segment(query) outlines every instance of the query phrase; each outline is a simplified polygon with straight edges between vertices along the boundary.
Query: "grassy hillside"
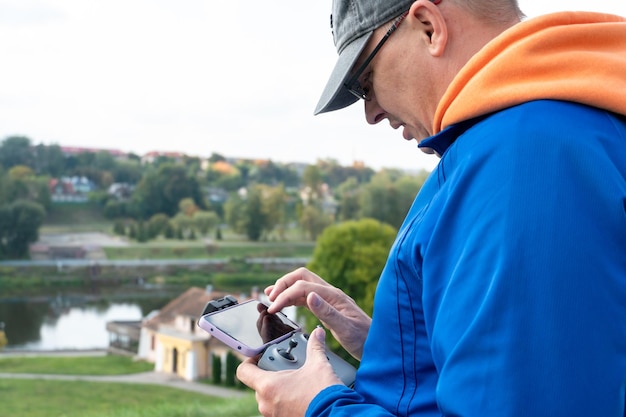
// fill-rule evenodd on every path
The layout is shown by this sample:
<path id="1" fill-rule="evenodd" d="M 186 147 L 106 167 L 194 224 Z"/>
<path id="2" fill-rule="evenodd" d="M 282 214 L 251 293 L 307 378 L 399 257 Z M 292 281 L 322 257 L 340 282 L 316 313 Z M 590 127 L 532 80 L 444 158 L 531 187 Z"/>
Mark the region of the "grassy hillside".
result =
<path id="1" fill-rule="evenodd" d="M 39 233 L 67 233 L 90 232 L 99 232 L 110 233 L 113 226 L 113 222 L 104 218 L 98 206 L 92 203 L 55 203 L 47 214 L 46 218 L 42 227 Z"/>
<path id="2" fill-rule="evenodd" d="M 224 399 L 162 386 L 140 384 L 75 381 L 57 381 L 37 379 L 4 379 L 0 378 L 0 400 L 2 416 L 36 417 L 60 416 L 69 417 L 247 417 L 258 414 L 256 402 L 252 393 L 241 399 Z M 70 357 L 0 358 L 0 372 L 48 374 L 95 375 L 117 375 L 145 371 L 154 365 L 138 362 L 134 362 L 129 358 L 113 356 L 103 357 Z"/>

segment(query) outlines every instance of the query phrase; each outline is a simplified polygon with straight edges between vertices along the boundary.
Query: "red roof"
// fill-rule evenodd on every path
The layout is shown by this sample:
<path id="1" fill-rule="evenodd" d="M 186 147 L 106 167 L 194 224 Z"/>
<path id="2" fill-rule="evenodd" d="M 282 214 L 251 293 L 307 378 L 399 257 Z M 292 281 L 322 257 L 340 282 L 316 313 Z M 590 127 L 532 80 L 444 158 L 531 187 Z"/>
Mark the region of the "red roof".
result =
<path id="1" fill-rule="evenodd" d="M 199 319 L 204 308 L 209 301 L 223 297 L 228 294 L 222 292 L 216 291 L 207 292 L 206 290 L 198 287 L 192 287 L 171 301 L 159 310 L 158 314 L 145 322 L 145 326 L 157 331 L 159 325 L 170 323 L 175 320 L 176 316 L 182 315 Z"/>

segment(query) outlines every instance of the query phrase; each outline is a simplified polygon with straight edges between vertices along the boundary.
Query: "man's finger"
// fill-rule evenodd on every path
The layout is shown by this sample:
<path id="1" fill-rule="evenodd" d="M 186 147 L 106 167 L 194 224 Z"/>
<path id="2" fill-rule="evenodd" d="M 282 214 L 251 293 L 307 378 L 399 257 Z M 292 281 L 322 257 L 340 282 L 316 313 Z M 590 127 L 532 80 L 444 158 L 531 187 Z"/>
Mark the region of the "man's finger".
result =
<path id="1" fill-rule="evenodd" d="M 307 297 L 306 303 L 309 310 L 328 327 L 332 328 L 336 327 L 333 319 L 337 314 L 337 310 L 331 305 L 321 296 L 315 292 L 310 292 Z"/>
<path id="2" fill-rule="evenodd" d="M 248 358 L 239 365 L 237 369 L 236 374 L 237 378 L 244 384 L 256 391 L 255 381 L 259 381 L 267 371 L 260 369 L 257 364 L 256 359 L 252 358 Z"/>

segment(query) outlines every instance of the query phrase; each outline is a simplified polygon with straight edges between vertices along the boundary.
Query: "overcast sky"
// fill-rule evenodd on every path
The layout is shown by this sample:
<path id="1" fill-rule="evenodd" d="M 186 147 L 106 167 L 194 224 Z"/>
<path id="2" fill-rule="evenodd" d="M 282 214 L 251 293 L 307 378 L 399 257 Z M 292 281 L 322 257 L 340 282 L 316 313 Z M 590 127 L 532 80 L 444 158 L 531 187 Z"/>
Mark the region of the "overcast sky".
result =
<path id="1" fill-rule="evenodd" d="M 269 158 L 278 162 L 314 162 L 318 159 L 333 158 L 346 166 L 359 159 L 374 168 L 432 169 L 437 162 L 436 157 L 420 153 L 414 142 L 407 142 L 386 123 L 371 127 L 364 121 L 362 104 L 358 103 L 346 109 L 313 117 L 313 111 L 336 57 L 329 26 L 330 0 L 43 0 L 0 0 L 0 140 L 12 135 L 25 135 L 35 143 L 117 149 L 142 154 L 151 150 L 184 152 L 190 155 L 207 156 L 214 152 L 230 157 Z M 587 0 L 520 0 L 521 7 L 529 17 L 558 10 L 589 10 L 626 15 L 626 2 L 591 2 Z"/>

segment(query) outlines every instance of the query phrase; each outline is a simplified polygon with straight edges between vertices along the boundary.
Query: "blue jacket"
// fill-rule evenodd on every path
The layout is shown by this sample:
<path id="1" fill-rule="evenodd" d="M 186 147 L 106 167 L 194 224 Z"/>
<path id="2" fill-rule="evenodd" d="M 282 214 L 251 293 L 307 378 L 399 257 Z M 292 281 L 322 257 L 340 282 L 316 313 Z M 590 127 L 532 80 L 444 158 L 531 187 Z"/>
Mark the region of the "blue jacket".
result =
<path id="1" fill-rule="evenodd" d="M 378 285 L 372 324 L 353 391 L 337 385 L 322 392 L 309 407 L 309 416 L 542 416 L 624 416 L 626 377 L 626 118 L 578 104 L 552 101 L 536 101 L 510 108 L 483 119 L 451 127 L 425 143 L 444 154 L 439 165 L 423 186 L 396 239 Z M 517 130 L 510 131 L 511 120 L 519 121 Z"/>
<path id="2" fill-rule="evenodd" d="M 456 122 L 419 144 L 436 150 L 443 157 L 422 188 L 404 222 L 392 248 L 377 289 L 374 312 L 354 390 L 335 385 L 321 392 L 308 407 L 307 416 L 508 416 L 626 417 L 626 115 L 585 103 L 537 97 Z M 626 103 L 626 90 L 599 86 L 613 103 Z"/>

